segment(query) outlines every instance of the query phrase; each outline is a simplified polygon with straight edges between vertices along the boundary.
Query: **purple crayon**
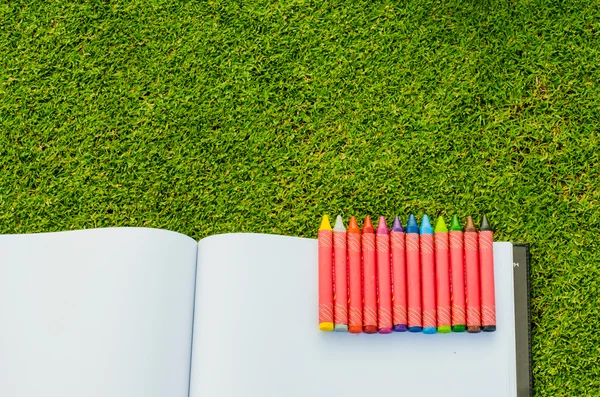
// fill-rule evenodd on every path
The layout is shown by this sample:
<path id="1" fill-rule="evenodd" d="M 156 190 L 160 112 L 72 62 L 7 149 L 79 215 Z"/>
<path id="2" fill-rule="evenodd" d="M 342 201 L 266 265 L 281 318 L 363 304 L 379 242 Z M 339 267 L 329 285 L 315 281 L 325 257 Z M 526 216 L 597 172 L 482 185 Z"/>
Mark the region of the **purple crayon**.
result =
<path id="1" fill-rule="evenodd" d="M 405 233 L 398 217 L 396 216 L 393 222 L 392 228 L 390 232 L 390 237 L 392 277 L 393 328 L 393 332 L 404 332 L 408 330 L 407 323 L 407 294 L 406 271 L 405 246 Z"/>

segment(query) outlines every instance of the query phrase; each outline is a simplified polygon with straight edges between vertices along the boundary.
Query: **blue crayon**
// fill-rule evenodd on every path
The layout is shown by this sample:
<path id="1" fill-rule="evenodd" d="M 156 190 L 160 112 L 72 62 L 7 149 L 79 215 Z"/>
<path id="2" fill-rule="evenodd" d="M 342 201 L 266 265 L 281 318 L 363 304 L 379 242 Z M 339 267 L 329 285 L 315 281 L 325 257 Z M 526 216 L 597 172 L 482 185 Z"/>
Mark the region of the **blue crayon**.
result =
<path id="1" fill-rule="evenodd" d="M 408 220 L 406 228 L 406 253 L 408 304 L 407 302 L 408 322 L 408 332 L 422 332 L 421 285 L 420 262 L 419 237 L 419 228 L 415 216 L 411 214 Z"/>
<path id="2" fill-rule="evenodd" d="M 435 291 L 434 246 L 433 228 L 427 215 L 423 215 L 420 231 L 421 274 L 422 290 L 422 300 L 423 332 L 427 334 L 433 334 L 437 332 L 436 306 Z"/>

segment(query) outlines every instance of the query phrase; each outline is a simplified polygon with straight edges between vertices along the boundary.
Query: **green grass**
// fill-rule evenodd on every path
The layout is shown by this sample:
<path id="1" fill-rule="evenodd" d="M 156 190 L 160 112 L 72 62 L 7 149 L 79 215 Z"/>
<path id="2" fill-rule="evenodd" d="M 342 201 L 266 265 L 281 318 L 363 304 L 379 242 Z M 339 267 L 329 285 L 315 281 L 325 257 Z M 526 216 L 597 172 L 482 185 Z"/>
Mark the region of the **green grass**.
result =
<path id="1" fill-rule="evenodd" d="M 532 242 L 533 346 L 535 391 L 537 396 L 600 395 L 600 324 L 598 301 L 600 282 L 600 131 L 600 6 L 599 2 L 487 1 L 331 2 L 327 1 L 253 2 L 93 1 L 79 2 L 6 1 L 0 4 L 0 233 L 23 233 L 112 226 L 143 226 L 170 229 L 198 238 L 217 233 L 247 231 L 315 236 L 321 213 L 350 215 L 441 214 L 446 216 L 488 213 L 500 240 Z"/>

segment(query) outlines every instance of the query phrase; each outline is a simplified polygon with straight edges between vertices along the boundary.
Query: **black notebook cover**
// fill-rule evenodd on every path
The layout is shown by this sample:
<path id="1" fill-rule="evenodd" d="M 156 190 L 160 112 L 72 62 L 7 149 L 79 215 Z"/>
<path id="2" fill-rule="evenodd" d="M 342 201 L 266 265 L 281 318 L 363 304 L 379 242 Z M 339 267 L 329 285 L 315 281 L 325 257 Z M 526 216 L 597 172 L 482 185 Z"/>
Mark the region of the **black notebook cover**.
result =
<path id="1" fill-rule="evenodd" d="M 513 260 L 514 282 L 515 306 L 515 327 L 516 349 L 516 363 L 517 397 L 531 397 L 533 392 L 532 388 L 533 384 L 531 356 L 531 328 L 530 305 L 530 288 L 529 279 L 530 273 L 529 266 L 530 260 L 529 245 L 522 243 L 513 244 Z"/>

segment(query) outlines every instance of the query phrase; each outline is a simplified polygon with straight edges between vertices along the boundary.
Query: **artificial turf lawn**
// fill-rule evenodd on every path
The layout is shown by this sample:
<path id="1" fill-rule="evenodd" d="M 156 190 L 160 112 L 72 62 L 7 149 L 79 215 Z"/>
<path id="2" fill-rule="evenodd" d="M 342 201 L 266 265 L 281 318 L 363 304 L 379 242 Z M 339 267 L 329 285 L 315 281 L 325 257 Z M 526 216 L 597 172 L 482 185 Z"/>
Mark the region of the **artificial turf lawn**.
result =
<path id="1" fill-rule="evenodd" d="M 142 226 L 170 229 L 198 238 L 217 233 L 246 231 L 315 236 L 320 214 L 403 216 L 411 213 L 447 216 L 488 213 L 499 240 L 532 242 L 533 346 L 535 393 L 539 396 L 600 395 L 600 323 L 598 306 L 600 279 L 599 137 L 600 91 L 600 6 L 598 2 L 486 1 L 478 5 L 463 1 L 355 2 L 183 2 L 138 0 L 72 2 L 13 1 L 0 3 L 0 232 L 21 233 L 113 226 Z"/>

